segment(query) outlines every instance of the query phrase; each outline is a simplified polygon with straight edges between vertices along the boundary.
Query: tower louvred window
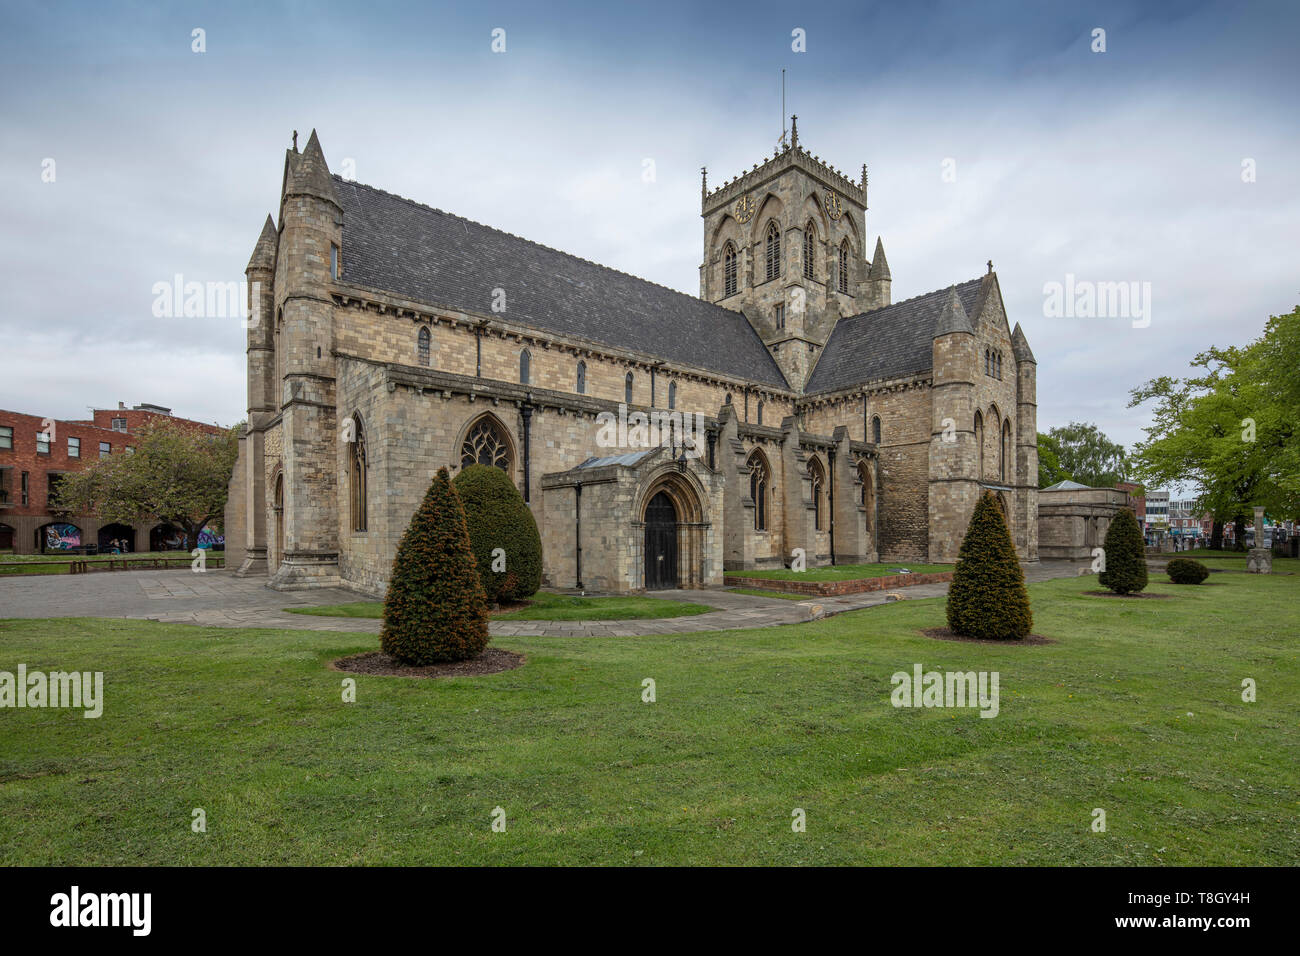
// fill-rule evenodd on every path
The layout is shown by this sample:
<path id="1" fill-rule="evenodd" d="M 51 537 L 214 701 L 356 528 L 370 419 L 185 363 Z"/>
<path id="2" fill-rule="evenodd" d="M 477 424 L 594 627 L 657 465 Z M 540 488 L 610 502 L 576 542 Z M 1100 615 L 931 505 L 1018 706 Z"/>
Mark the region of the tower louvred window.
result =
<path id="1" fill-rule="evenodd" d="M 737 257 L 736 250 L 733 244 L 728 242 L 724 250 L 724 294 L 729 296 L 737 292 Z"/>
<path id="2" fill-rule="evenodd" d="M 766 278 L 769 280 L 777 278 L 780 273 L 781 243 L 780 232 L 776 223 L 772 222 L 768 227 L 766 239 Z"/>
<path id="3" fill-rule="evenodd" d="M 809 220 L 805 227 L 804 236 L 804 258 L 803 273 L 805 278 L 811 279 L 815 277 L 814 267 L 816 236 L 813 222 Z"/>

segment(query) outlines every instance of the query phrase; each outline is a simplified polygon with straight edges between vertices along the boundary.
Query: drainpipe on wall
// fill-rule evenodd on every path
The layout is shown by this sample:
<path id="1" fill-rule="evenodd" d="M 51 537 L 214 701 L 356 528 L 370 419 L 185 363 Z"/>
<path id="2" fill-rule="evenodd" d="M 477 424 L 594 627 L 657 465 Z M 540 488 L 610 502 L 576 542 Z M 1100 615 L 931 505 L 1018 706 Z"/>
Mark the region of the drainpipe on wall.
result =
<path id="1" fill-rule="evenodd" d="M 582 575 L 581 517 L 582 483 L 578 482 L 575 486 L 575 548 L 576 570 L 576 587 L 579 591 L 583 590 Z"/>
<path id="2" fill-rule="evenodd" d="M 525 503 L 530 503 L 530 473 L 531 469 L 530 452 L 530 426 L 533 409 L 531 404 L 525 403 L 520 406 L 523 423 L 523 437 L 524 453 L 523 457 L 524 473 L 524 481 L 523 496 Z"/>
<path id="3" fill-rule="evenodd" d="M 829 473 L 829 493 L 828 502 L 830 519 L 829 528 L 829 536 L 831 565 L 835 566 L 835 509 L 834 500 L 835 478 L 835 448 L 828 449 Z"/>

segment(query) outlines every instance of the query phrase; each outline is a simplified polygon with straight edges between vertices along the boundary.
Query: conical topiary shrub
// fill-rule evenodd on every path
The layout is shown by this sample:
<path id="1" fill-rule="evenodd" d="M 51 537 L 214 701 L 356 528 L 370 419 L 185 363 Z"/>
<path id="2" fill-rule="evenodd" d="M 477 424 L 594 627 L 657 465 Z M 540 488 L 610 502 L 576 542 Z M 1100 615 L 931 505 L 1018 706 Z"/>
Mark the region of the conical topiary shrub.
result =
<path id="1" fill-rule="evenodd" d="M 1103 544 L 1104 570 L 1097 576 L 1101 585 L 1118 594 L 1136 593 L 1144 589 L 1148 582 L 1143 535 L 1131 510 L 1121 509 L 1110 522 Z"/>
<path id="2" fill-rule="evenodd" d="M 500 468 L 473 463 L 462 470 L 453 482 L 464 509 L 471 544 L 489 604 L 505 601 L 519 601 L 537 592 L 541 584 L 542 566 L 541 540 L 533 514 L 506 473 Z M 500 548 L 504 554 L 493 555 Z"/>
<path id="3" fill-rule="evenodd" d="M 471 547 L 463 510 L 446 468 L 439 469 L 423 501 L 410 522 L 397 551 L 384 604 L 381 649 L 402 663 L 420 665 L 473 658 L 482 652 L 489 641 L 487 604 Z"/>
<path id="4" fill-rule="evenodd" d="M 1019 640 L 1029 635 L 1032 627 L 1032 614 L 1022 571 L 1002 512 L 993 496 L 986 491 L 977 502 L 961 546 L 947 600 L 946 610 L 949 627 L 956 634 L 976 639 L 995 640 Z"/>

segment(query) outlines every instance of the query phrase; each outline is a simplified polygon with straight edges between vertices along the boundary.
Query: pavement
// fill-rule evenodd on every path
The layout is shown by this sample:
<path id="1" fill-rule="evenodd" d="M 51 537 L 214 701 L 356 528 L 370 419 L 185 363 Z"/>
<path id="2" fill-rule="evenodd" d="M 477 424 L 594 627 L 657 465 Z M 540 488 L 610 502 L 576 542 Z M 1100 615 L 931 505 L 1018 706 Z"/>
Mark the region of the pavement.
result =
<path id="1" fill-rule="evenodd" d="M 287 609 L 374 600 L 369 596 L 341 588 L 286 592 L 269 589 L 262 579 L 237 578 L 231 570 L 215 569 L 200 573 L 181 569 L 59 575 L 0 577 L 0 618 L 99 617 L 137 619 L 215 627 L 270 628 L 379 634 L 379 620 L 295 615 Z M 489 628 L 494 636 L 619 637 L 768 627 L 802 622 L 887 603 L 886 593 L 900 593 L 907 599 L 942 597 L 949 585 L 941 583 L 821 599 L 798 601 L 753 596 L 720 589 L 656 591 L 654 597 L 707 605 L 715 610 L 700 615 L 644 620 L 600 621 L 492 621 Z M 1079 566 L 1064 562 L 1044 562 L 1024 567 L 1027 582 L 1077 575 Z"/>

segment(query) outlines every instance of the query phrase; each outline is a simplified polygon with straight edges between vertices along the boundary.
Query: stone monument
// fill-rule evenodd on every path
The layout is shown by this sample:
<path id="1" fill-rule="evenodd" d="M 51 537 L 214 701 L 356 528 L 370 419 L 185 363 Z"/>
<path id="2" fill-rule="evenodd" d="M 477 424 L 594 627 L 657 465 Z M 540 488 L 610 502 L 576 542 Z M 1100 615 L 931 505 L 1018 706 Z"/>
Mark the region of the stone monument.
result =
<path id="1" fill-rule="evenodd" d="M 1271 573 L 1272 554 L 1270 549 L 1264 546 L 1264 508 L 1257 505 L 1254 509 L 1255 518 L 1254 525 L 1254 540 L 1255 546 L 1249 549 L 1247 567 L 1247 572 L 1264 574 Z"/>

